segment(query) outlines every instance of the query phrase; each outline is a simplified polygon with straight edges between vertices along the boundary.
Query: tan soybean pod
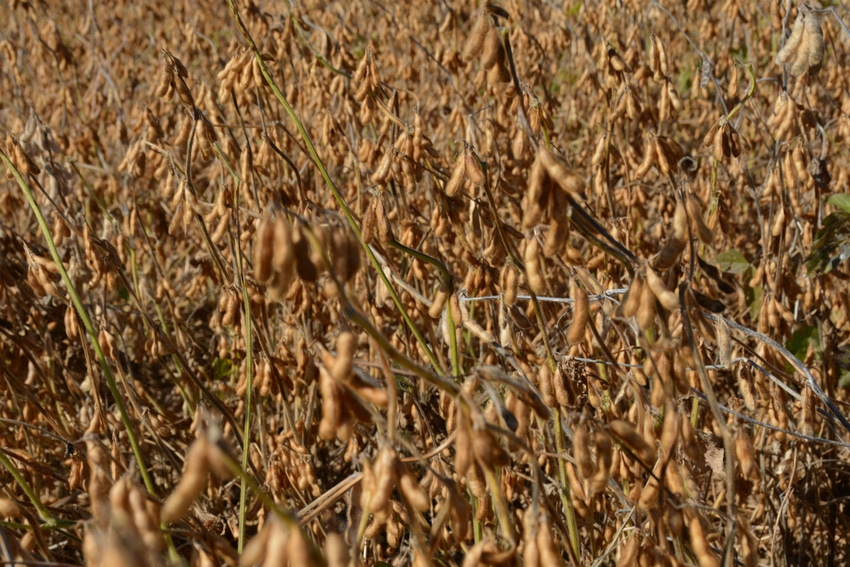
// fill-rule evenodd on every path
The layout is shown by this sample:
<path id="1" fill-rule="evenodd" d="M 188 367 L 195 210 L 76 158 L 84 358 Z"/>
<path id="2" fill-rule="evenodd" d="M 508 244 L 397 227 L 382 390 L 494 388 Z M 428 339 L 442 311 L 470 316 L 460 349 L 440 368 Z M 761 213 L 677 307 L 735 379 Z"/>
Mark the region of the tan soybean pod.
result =
<path id="1" fill-rule="evenodd" d="M 573 277 L 571 284 L 571 295 L 575 302 L 573 314 L 573 319 L 567 331 L 566 338 L 568 343 L 572 345 L 580 343 L 584 338 L 586 328 L 590 318 L 589 301 L 588 295 Z"/>
<path id="2" fill-rule="evenodd" d="M 465 172 L 470 181 L 476 186 L 484 184 L 485 178 L 479 159 L 472 151 L 467 151 L 465 158 Z"/>
<path id="3" fill-rule="evenodd" d="M 653 269 L 647 266 L 645 271 L 646 275 L 646 281 L 648 286 L 663 307 L 669 311 L 676 310 L 679 306 L 679 299 L 677 295 L 666 287 L 663 281 Z"/>
<path id="4" fill-rule="evenodd" d="M 647 466 L 652 466 L 656 459 L 656 452 L 637 430 L 633 425 L 623 420 L 618 419 L 611 421 L 608 425 L 608 429 L 618 442 L 629 450 L 642 463 Z"/>
<path id="5" fill-rule="evenodd" d="M 685 205 L 699 239 L 706 244 L 711 244 L 713 240 L 713 233 L 704 222 L 702 205 L 696 196 L 692 195 L 688 195 Z"/>
<path id="6" fill-rule="evenodd" d="M 650 328 L 654 321 L 657 313 L 656 306 L 657 299 L 654 293 L 647 283 L 642 285 L 638 308 L 636 316 L 639 329 L 644 331 Z"/>
<path id="7" fill-rule="evenodd" d="M 551 182 L 541 159 L 538 157 L 533 163 L 530 170 L 528 188 L 526 198 L 526 206 L 524 207 L 522 225 L 524 229 L 530 229 L 537 225 L 541 220 L 548 204 L 551 193 Z"/>
<path id="8" fill-rule="evenodd" d="M 592 459 L 590 448 L 590 435 L 587 426 L 581 422 L 574 429 L 573 438 L 574 454 L 578 467 L 578 471 L 584 479 L 589 479 L 595 473 L 596 469 Z"/>
<path id="9" fill-rule="evenodd" d="M 541 146 L 538 155 L 541 162 L 549 176 L 566 192 L 579 196 L 583 194 L 585 186 L 584 182 L 574 171 L 570 169 L 562 159 L 554 154 L 551 150 Z"/>
<path id="10" fill-rule="evenodd" d="M 477 56 L 482 50 L 490 28 L 491 28 L 489 18 L 486 13 L 482 12 L 477 18 L 464 47 L 464 59 L 469 60 Z"/>
<path id="11" fill-rule="evenodd" d="M 543 273 L 539 256 L 539 242 L 533 234 L 527 242 L 523 257 L 527 275 L 529 288 L 536 294 L 542 294 L 546 292 L 546 282 Z"/>
<path id="12" fill-rule="evenodd" d="M 455 473 L 461 478 L 466 475 L 472 463 L 473 457 L 471 430 L 468 419 L 463 413 L 460 403 L 456 403 L 456 425 L 455 456 L 454 461 Z"/>
<path id="13" fill-rule="evenodd" d="M 178 520 L 188 512 L 192 504 L 207 484 L 208 470 L 207 456 L 208 450 L 208 441 L 204 436 L 194 442 L 189 449 L 185 462 L 185 469 L 183 475 L 174 490 L 165 501 L 160 512 L 161 522 L 170 523 Z"/>
<path id="14" fill-rule="evenodd" d="M 644 152 L 642 160 L 638 167 L 634 173 L 634 178 L 638 180 L 642 179 L 650 170 L 655 162 L 655 157 L 656 155 L 654 146 L 651 140 L 647 139 L 644 144 Z"/>
<path id="15" fill-rule="evenodd" d="M 783 47 L 776 55 L 775 61 L 778 65 L 783 66 L 793 62 L 796 56 L 803 38 L 805 27 L 805 17 L 800 11 L 792 27 L 791 33 L 788 37 Z"/>
<path id="16" fill-rule="evenodd" d="M 449 295 L 447 290 L 442 285 L 436 294 L 433 302 L 429 308 L 428 311 L 429 316 L 433 319 L 439 319 L 447 302 Z"/>
<path id="17" fill-rule="evenodd" d="M 619 309 L 621 316 L 627 318 L 634 316 L 637 312 L 640 305 L 643 285 L 643 278 L 639 275 L 635 275 L 635 276 L 630 287 L 626 293 Z"/>
<path id="18" fill-rule="evenodd" d="M 452 196 L 456 194 L 460 188 L 465 178 L 466 166 L 466 160 L 461 156 L 459 156 L 455 163 L 450 177 L 445 186 L 444 190 L 447 196 Z"/>

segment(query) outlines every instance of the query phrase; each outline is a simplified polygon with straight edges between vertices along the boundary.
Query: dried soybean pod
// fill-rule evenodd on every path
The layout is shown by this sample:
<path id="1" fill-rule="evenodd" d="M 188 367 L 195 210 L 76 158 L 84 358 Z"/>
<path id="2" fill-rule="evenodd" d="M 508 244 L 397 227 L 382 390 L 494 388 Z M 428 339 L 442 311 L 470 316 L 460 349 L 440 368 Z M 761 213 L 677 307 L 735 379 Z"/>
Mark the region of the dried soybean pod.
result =
<path id="1" fill-rule="evenodd" d="M 424 135 L 421 114 L 417 112 L 414 117 L 414 130 L 412 142 L 412 160 L 414 164 L 420 163 L 424 146 Z"/>
<path id="2" fill-rule="evenodd" d="M 590 446 L 590 435 L 587 427 L 584 423 L 580 423 L 574 429 L 573 439 L 574 451 L 574 456 L 578 465 L 578 471 L 584 479 L 590 479 L 595 472 L 596 468 L 591 457 Z"/>
<path id="3" fill-rule="evenodd" d="M 823 33 L 820 22 L 820 16 L 816 13 L 807 5 L 803 4 L 800 8 L 806 10 L 808 13 L 805 24 L 805 30 L 800 47 L 800 53 L 806 55 L 806 60 L 805 64 L 800 64 L 797 60 L 791 70 L 792 74 L 799 75 L 807 71 L 811 74 L 817 74 L 820 68 L 822 62 L 824 50 L 824 40 Z"/>
<path id="4" fill-rule="evenodd" d="M 374 491 L 371 496 L 368 508 L 371 513 L 385 511 L 390 505 L 390 498 L 396 483 L 396 466 L 398 458 L 395 450 L 386 445 L 381 447 L 373 463 L 376 481 Z"/>
<path id="5" fill-rule="evenodd" d="M 816 74 L 819 70 L 823 55 L 823 34 L 820 23 L 819 15 L 812 10 L 807 4 L 801 3 L 798 7 L 798 14 L 792 29 L 792 33 L 785 46 L 777 55 L 775 60 L 777 64 L 783 65 L 792 76 L 799 76 L 813 69 Z"/>
<path id="6" fill-rule="evenodd" d="M 687 241 L 688 237 L 688 216 L 686 208 L 684 204 L 681 200 L 677 200 L 677 204 L 673 219 L 673 232 L 674 238 L 684 241 Z"/>
<path id="7" fill-rule="evenodd" d="M 673 292 L 667 289 L 663 281 L 653 269 L 647 266 L 646 269 L 646 283 L 662 306 L 669 311 L 676 310 L 679 306 L 679 300 L 677 295 Z"/>
<path id="8" fill-rule="evenodd" d="M 329 370 L 331 375 L 336 382 L 347 382 L 353 373 L 353 359 L 357 346 L 357 340 L 354 334 L 349 331 L 344 331 L 338 335 L 336 343 L 337 355 L 334 360 L 333 364 Z"/>
<path id="9" fill-rule="evenodd" d="M 784 228 L 785 216 L 785 211 L 784 207 L 780 204 L 777 208 L 776 214 L 774 216 L 774 220 L 771 226 L 770 232 L 772 237 L 778 237 L 782 232 Z"/>
<path id="10" fill-rule="evenodd" d="M 590 480 L 590 490 L 591 496 L 602 492 L 606 489 L 610 476 L 610 472 L 613 460 L 613 444 L 609 435 L 607 432 L 601 430 L 596 432 L 595 436 L 596 458 L 597 456 L 596 470 Z"/>
<path id="11" fill-rule="evenodd" d="M 658 138 L 654 138 L 652 142 L 653 149 L 654 149 L 657 166 L 662 175 L 667 175 L 670 173 L 671 169 L 670 163 Z"/>
<path id="12" fill-rule="evenodd" d="M 465 163 L 465 171 L 470 181 L 476 186 L 484 184 L 485 178 L 479 159 L 472 151 L 466 151 Z"/>
<path id="13" fill-rule="evenodd" d="M 640 330 L 645 331 L 650 328 L 654 321 L 656 314 L 656 297 L 649 285 L 645 284 L 641 287 L 641 292 L 637 314 L 637 322 Z"/>
<path id="14" fill-rule="evenodd" d="M 630 88 L 625 92 L 626 106 L 626 112 L 628 117 L 633 120 L 637 118 L 642 111 L 642 108 L 635 92 Z"/>
<path id="15" fill-rule="evenodd" d="M 358 85 L 365 80 L 368 68 L 368 62 L 369 52 L 367 51 L 360 60 L 358 64 L 352 77 L 352 86 Z"/>
<path id="16" fill-rule="evenodd" d="M 540 391 L 542 399 L 547 406 L 554 408 L 558 407 L 558 405 L 554 390 L 551 370 L 548 364 L 545 361 L 540 367 L 538 373 L 538 387 Z"/>
<path id="17" fill-rule="evenodd" d="M 718 351 L 718 356 L 720 364 L 724 367 L 728 367 L 731 363 L 731 355 L 732 351 L 731 346 L 731 338 L 728 326 L 725 320 L 718 317 L 715 321 L 715 335 L 717 339 Z"/>
<path id="18" fill-rule="evenodd" d="M 379 242 L 386 246 L 392 237 L 392 229 L 389 220 L 385 211 L 383 200 L 379 198 L 375 208 L 376 232 Z"/>
<path id="19" fill-rule="evenodd" d="M 504 301 L 507 306 L 511 306 L 515 305 L 517 299 L 518 283 L 518 274 L 516 269 L 509 262 L 503 268 L 501 280 L 502 284 L 501 286 L 503 295 Z"/>
<path id="20" fill-rule="evenodd" d="M 719 563 L 716 557 L 712 553 L 699 516 L 694 516 L 688 524 L 690 535 L 691 547 L 700 567 L 719 567 Z"/>
<path id="21" fill-rule="evenodd" d="M 161 59 L 160 72 L 159 70 L 157 85 L 155 91 L 155 95 L 158 97 L 164 97 L 168 91 L 173 79 L 173 71 L 171 66 L 164 55 Z"/>
<path id="22" fill-rule="evenodd" d="M 657 475 L 655 475 L 650 477 L 642 488 L 640 498 L 638 502 L 640 507 L 645 510 L 653 510 L 658 507 L 659 495 L 659 481 Z"/>
<path id="23" fill-rule="evenodd" d="M 393 150 L 388 150 L 369 179 L 373 183 L 378 184 L 386 182 L 390 175 L 392 163 Z"/>
<path id="24" fill-rule="evenodd" d="M 642 161 L 634 173 L 634 178 L 638 180 L 642 179 L 649 171 L 652 167 L 655 161 L 655 150 L 651 140 L 647 139 L 644 145 L 644 153 Z"/>
<path id="25" fill-rule="evenodd" d="M 567 331 L 566 338 L 568 343 L 572 345 L 580 343 L 584 338 L 586 327 L 590 318 L 589 301 L 588 295 L 582 288 L 573 277 L 571 284 L 571 295 L 575 302 L 574 306 L 573 319 Z"/>
<path id="26" fill-rule="evenodd" d="M 759 560 L 759 551 L 758 540 L 750 529 L 747 521 L 744 518 L 738 525 L 738 531 L 744 567 L 757 567 Z"/>
<path id="27" fill-rule="evenodd" d="M 504 49 L 499 32 L 494 28 L 490 27 L 485 37 L 480 60 L 482 67 L 488 69 L 499 63 L 504 56 Z"/>
<path id="28" fill-rule="evenodd" d="M 740 390 L 741 397 L 744 402 L 745 407 L 753 413 L 757 408 L 753 391 L 752 385 L 750 381 L 751 377 L 744 366 L 740 366 L 736 369 L 735 374 L 736 380 Z"/>
<path id="29" fill-rule="evenodd" d="M 464 51 L 463 55 L 465 60 L 470 60 L 478 55 L 483 49 L 485 40 L 490 29 L 490 24 L 489 19 L 486 13 L 482 12 L 477 18 L 464 47 Z"/>
<path id="30" fill-rule="evenodd" d="M 561 565 L 561 561 L 560 548 L 553 539 L 552 534 L 552 528 L 548 518 L 545 514 L 541 514 L 540 519 L 540 524 L 536 536 L 536 544 L 539 552 L 540 566 L 545 567 Z"/>
<path id="31" fill-rule="evenodd" d="M 662 75 L 666 77 L 669 71 L 669 65 L 668 56 L 665 48 L 660 38 L 656 35 L 654 35 L 653 38 L 658 55 L 659 61 L 659 70 Z"/>
<path id="32" fill-rule="evenodd" d="M 654 74 L 654 78 L 657 80 L 661 80 L 659 54 L 655 39 L 655 35 L 654 31 L 651 35 L 649 45 L 649 51 L 647 59 L 647 63 L 650 69 Z"/>
<path id="33" fill-rule="evenodd" d="M 727 96 L 730 100 L 737 96 L 738 88 L 739 77 L 738 66 L 733 63 L 727 87 Z"/>
<path id="34" fill-rule="evenodd" d="M 663 86 L 661 90 L 661 96 L 659 104 L 659 121 L 663 122 L 667 120 L 670 116 L 670 97 L 668 89 Z"/>
<path id="35" fill-rule="evenodd" d="M 534 567 L 540 567 L 540 552 L 537 543 L 537 534 L 539 527 L 535 515 L 530 511 L 526 511 L 523 515 L 522 522 L 523 520 L 522 562 L 523 566 Z"/>
<path id="36" fill-rule="evenodd" d="M 543 252 L 546 257 L 551 257 L 563 250 L 567 242 L 570 232 L 570 222 L 565 213 L 552 216 L 543 248 Z M 559 195 L 564 195 L 560 191 Z M 558 200 L 556 199 L 556 207 Z"/>
<path id="37" fill-rule="evenodd" d="M 703 138 L 703 144 L 705 148 L 712 147 L 715 143 L 715 139 L 720 129 L 720 122 L 716 122 L 709 131 L 707 135 Z"/>
<path id="38" fill-rule="evenodd" d="M 377 215 L 376 208 L 380 198 L 373 198 L 363 216 L 361 224 L 361 232 L 363 243 L 368 244 L 373 241 L 376 234 Z"/>
<path id="39" fill-rule="evenodd" d="M 318 271 L 311 258 L 310 252 L 311 247 L 307 238 L 304 227 L 300 226 L 298 231 L 293 235 L 298 238 L 293 240 L 295 263 L 296 270 L 300 278 L 306 282 L 315 282 L 318 277 Z"/>
<path id="40" fill-rule="evenodd" d="M 342 399 L 338 390 L 338 387 L 330 373 L 325 367 L 319 367 L 319 388 L 322 399 L 322 417 L 319 425 L 318 432 L 319 438 L 327 440 L 334 439 L 337 434 L 337 430 L 343 419 Z"/>
<path id="41" fill-rule="evenodd" d="M 689 194 L 686 201 L 687 212 L 690 216 L 698 236 L 700 240 L 706 244 L 711 244 L 713 240 L 713 233 L 708 227 L 702 217 L 702 205 L 696 196 Z"/>
<path id="42" fill-rule="evenodd" d="M 625 63 L 623 60 L 614 48 L 609 48 L 607 52 L 608 60 L 610 66 L 613 71 L 620 73 L 624 71 L 626 67 Z"/>
<path id="43" fill-rule="evenodd" d="M 548 175 L 565 191 L 571 194 L 578 196 L 583 194 L 585 186 L 584 182 L 574 171 L 570 169 L 562 159 L 554 154 L 551 150 L 541 146 L 539 150 L 538 155 Z"/>
<path id="44" fill-rule="evenodd" d="M 205 437 L 201 437 L 192 444 L 186 457 L 184 473 L 176 487 L 163 504 L 160 515 L 162 523 L 170 523 L 178 520 L 189 511 L 192 504 L 206 485 L 209 470 L 208 457 L 209 443 Z"/>
<path id="45" fill-rule="evenodd" d="M 447 290 L 442 285 L 436 294 L 433 302 L 428 311 L 430 317 L 434 319 L 439 319 L 445 306 L 449 295 Z"/>
<path id="46" fill-rule="evenodd" d="M 665 270 L 673 266 L 679 259 L 686 246 L 686 235 L 681 235 L 676 228 L 676 223 L 674 219 L 674 231 L 666 244 L 659 253 L 654 260 L 654 266 L 660 270 Z M 676 208 L 678 213 L 679 207 L 684 213 L 684 207 L 680 206 Z M 685 223 L 688 220 L 685 214 Z"/>
<path id="47" fill-rule="evenodd" d="M 680 419 L 672 399 L 668 397 L 665 402 L 665 414 L 660 439 L 660 443 L 663 450 L 664 458 L 669 459 L 674 453 L 675 448 L 680 435 L 679 428 Z"/>
<path id="48" fill-rule="evenodd" d="M 802 182 L 805 182 L 809 176 L 805 161 L 805 154 L 802 145 L 797 145 L 794 149 L 791 155 L 793 164 L 797 179 Z"/>
<path id="49" fill-rule="evenodd" d="M 608 429 L 618 442 L 629 450 L 642 463 L 647 466 L 652 466 L 656 459 L 655 451 L 644 438 L 640 434 L 633 425 L 625 421 L 619 419 L 611 421 L 608 425 Z"/>
<path id="50" fill-rule="evenodd" d="M 591 165 L 597 166 L 602 164 L 607 154 L 606 150 L 608 146 L 608 135 L 606 131 L 600 137 L 595 147 L 593 154 L 592 153 Z"/>
<path id="51" fill-rule="evenodd" d="M 792 30 L 783 47 L 777 54 L 774 61 L 780 66 L 784 66 L 794 61 L 797 55 L 803 36 L 805 29 L 805 14 L 800 10 L 792 27 Z"/>
<path id="52" fill-rule="evenodd" d="M 456 412 L 456 429 L 457 433 L 455 443 L 455 457 L 454 461 L 455 473 L 461 478 L 465 476 L 471 465 L 473 457 L 471 432 L 469 423 L 467 418 L 463 413 L 460 403 L 455 402 Z"/>
<path id="53" fill-rule="evenodd" d="M 530 171 L 526 203 L 523 213 L 522 225 L 524 229 L 530 229 L 537 225 L 541 220 L 549 201 L 551 193 L 551 182 L 542 163 L 542 160 L 538 157 L 533 163 Z"/>
<path id="54" fill-rule="evenodd" d="M 805 177 L 801 178 L 798 178 L 796 169 L 794 166 L 792 156 L 792 152 L 786 151 L 782 160 L 782 171 L 786 186 L 790 188 L 796 186 L 797 182 L 805 179 Z"/>
<path id="55" fill-rule="evenodd" d="M 466 165 L 466 160 L 459 156 L 455 163 L 450 177 L 445 186 L 444 190 L 447 196 L 454 196 L 460 188 L 465 177 Z"/>
<path id="56" fill-rule="evenodd" d="M 543 294 L 546 290 L 546 284 L 539 257 L 539 242 L 533 234 L 526 245 L 523 257 L 525 265 L 529 288 L 536 294 Z"/>
<path id="57" fill-rule="evenodd" d="M 615 567 L 630 567 L 638 565 L 638 556 L 640 552 L 640 542 L 637 536 L 633 536 L 624 543 L 618 560 Z"/>
<path id="58" fill-rule="evenodd" d="M 682 100 L 676 88 L 672 83 L 668 81 L 667 86 L 668 95 L 670 99 L 670 103 L 672 108 L 677 112 L 681 110 L 683 106 Z"/>
<path id="59" fill-rule="evenodd" d="M 737 459 L 740 465 L 743 476 L 748 479 L 755 480 L 759 477 L 754 456 L 754 450 L 751 439 L 745 429 L 741 428 L 737 430 L 735 451 Z"/>
<path id="60" fill-rule="evenodd" d="M 729 138 L 730 152 L 732 156 L 736 158 L 740 156 L 741 152 L 741 145 L 740 136 L 738 132 L 735 128 L 730 127 L 729 134 Z"/>
<path id="61" fill-rule="evenodd" d="M 77 316 L 76 312 L 72 306 L 67 306 L 64 317 L 65 327 L 66 333 L 69 339 L 74 339 L 78 337 L 80 328 L 77 320 Z"/>
<path id="62" fill-rule="evenodd" d="M 407 501 L 416 509 L 420 511 L 426 511 L 430 509 L 431 499 L 407 467 L 401 461 L 397 461 L 397 468 L 398 485 L 401 492 Z"/>
<path id="63" fill-rule="evenodd" d="M 510 458 L 508 454 L 501 446 L 498 441 L 490 431 L 486 429 L 480 429 L 474 428 L 472 438 L 472 449 L 477 463 L 484 468 L 490 469 L 494 467 L 502 467 L 510 463 Z"/>
<path id="64" fill-rule="evenodd" d="M 643 283 L 640 275 L 635 275 L 635 276 L 630 287 L 626 293 L 619 309 L 621 316 L 627 318 L 631 317 L 636 314 L 640 305 L 642 287 Z"/>
<path id="65" fill-rule="evenodd" d="M 499 62 L 491 67 L 487 73 L 487 83 L 490 85 L 497 85 L 500 83 L 505 83 L 510 82 L 511 76 L 504 62 Z M 532 114 L 530 122 L 534 131 L 536 132 L 540 130 L 534 129 L 536 114 Z"/>
<path id="66" fill-rule="evenodd" d="M 556 402 L 563 407 L 574 405 L 575 397 L 571 392 L 566 381 L 567 378 L 562 365 L 560 363 L 556 368 L 552 378 L 552 383 L 554 390 Z"/>
<path id="67" fill-rule="evenodd" d="M 255 270 L 254 274 L 257 280 L 264 283 L 270 279 L 272 272 L 272 258 L 274 251 L 274 239 L 275 227 L 267 217 L 262 220 L 259 228 L 257 232 L 257 241 L 254 250 L 254 266 Z"/>

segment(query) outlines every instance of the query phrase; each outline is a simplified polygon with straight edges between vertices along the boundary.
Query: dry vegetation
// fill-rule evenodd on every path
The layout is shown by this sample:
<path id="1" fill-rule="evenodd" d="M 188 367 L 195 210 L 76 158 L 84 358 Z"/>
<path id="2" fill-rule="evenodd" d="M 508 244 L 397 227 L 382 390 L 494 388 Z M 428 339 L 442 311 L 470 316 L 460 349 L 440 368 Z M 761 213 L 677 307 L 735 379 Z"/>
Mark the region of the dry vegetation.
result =
<path id="1" fill-rule="evenodd" d="M 0 34 L 0 126 L 3 132 L 0 244 L 0 433 L 0 556 L 4 564 L 120 566 L 189 565 L 528 565 L 846 565 L 850 541 L 847 392 L 850 363 L 850 292 L 846 275 L 848 204 L 850 112 L 846 11 L 773 0 L 564 3 L 507 0 L 500 6 L 461 2 L 235 2 L 48 2 L 12 0 Z"/>

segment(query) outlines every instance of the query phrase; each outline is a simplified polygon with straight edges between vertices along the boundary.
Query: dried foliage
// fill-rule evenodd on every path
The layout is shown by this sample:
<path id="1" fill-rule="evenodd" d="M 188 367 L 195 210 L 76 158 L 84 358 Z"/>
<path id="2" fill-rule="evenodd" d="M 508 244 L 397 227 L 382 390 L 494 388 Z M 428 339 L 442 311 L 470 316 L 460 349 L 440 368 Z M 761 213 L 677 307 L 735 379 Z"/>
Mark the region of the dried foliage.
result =
<path id="1" fill-rule="evenodd" d="M 774 1 L 590 2 L 313 2 L 13 2 L 0 28 L 0 122 L 5 179 L 0 195 L 0 345 L 3 392 L 0 507 L 3 562 L 48 565 L 427 565 L 839 565 L 847 563 L 850 423 L 846 419 L 850 370 L 850 293 L 846 273 L 850 184 L 848 33 L 838 9 Z"/>

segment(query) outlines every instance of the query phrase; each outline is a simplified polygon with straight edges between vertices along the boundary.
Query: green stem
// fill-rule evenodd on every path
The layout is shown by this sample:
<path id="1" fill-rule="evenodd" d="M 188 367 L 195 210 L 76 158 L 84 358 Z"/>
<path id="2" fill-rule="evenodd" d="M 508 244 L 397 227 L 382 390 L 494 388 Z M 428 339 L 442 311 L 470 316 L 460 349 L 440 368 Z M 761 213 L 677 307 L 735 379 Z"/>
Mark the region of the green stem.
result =
<path id="1" fill-rule="evenodd" d="M 572 551 L 572 555 L 576 558 L 580 557 L 579 552 L 579 539 L 575 513 L 571 500 L 570 489 L 570 485 L 567 478 L 566 469 L 566 461 L 563 459 L 558 459 L 559 471 L 559 475 L 562 489 L 559 492 L 565 512 Z M 566 453 L 563 444 L 563 432 L 561 426 L 561 412 L 560 408 L 554 408 L 556 450 L 559 455 Z"/>
<path id="2" fill-rule="evenodd" d="M 248 462 L 250 451 L 250 430 L 252 411 L 253 373 L 252 315 L 250 305 L 250 300 L 244 278 L 244 271 L 242 267 L 241 251 L 237 251 L 237 259 L 242 280 L 242 287 L 245 319 L 244 324 L 244 330 L 246 346 L 246 364 L 247 384 L 245 396 L 245 416 L 243 433 L 242 466 L 243 476 L 248 476 Z M 247 501 L 247 484 L 243 482 L 240 489 L 239 520 L 239 528 L 238 553 L 242 552 L 244 545 L 246 505 Z"/>
<path id="3" fill-rule="evenodd" d="M 55 524 L 57 521 L 41 501 L 33 489 L 29 485 L 19 470 L 3 451 L 0 451 L 0 463 L 7 469 L 29 499 L 32 503 L 42 520 L 47 524 Z"/>
<path id="4" fill-rule="evenodd" d="M 454 279 L 445 264 L 430 256 L 412 248 L 408 247 L 394 239 L 389 243 L 397 249 L 433 266 L 438 269 L 441 275 L 441 283 L 445 290 L 451 294 L 454 289 Z M 457 377 L 462 375 L 462 370 L 460 366 L 459 355 L 456 333 L 457 322 L 454 320 L 454 316 L 450 307 L 451 301 L 447 301 L 446 305 L 449 329 L 453 376 Z"/>

